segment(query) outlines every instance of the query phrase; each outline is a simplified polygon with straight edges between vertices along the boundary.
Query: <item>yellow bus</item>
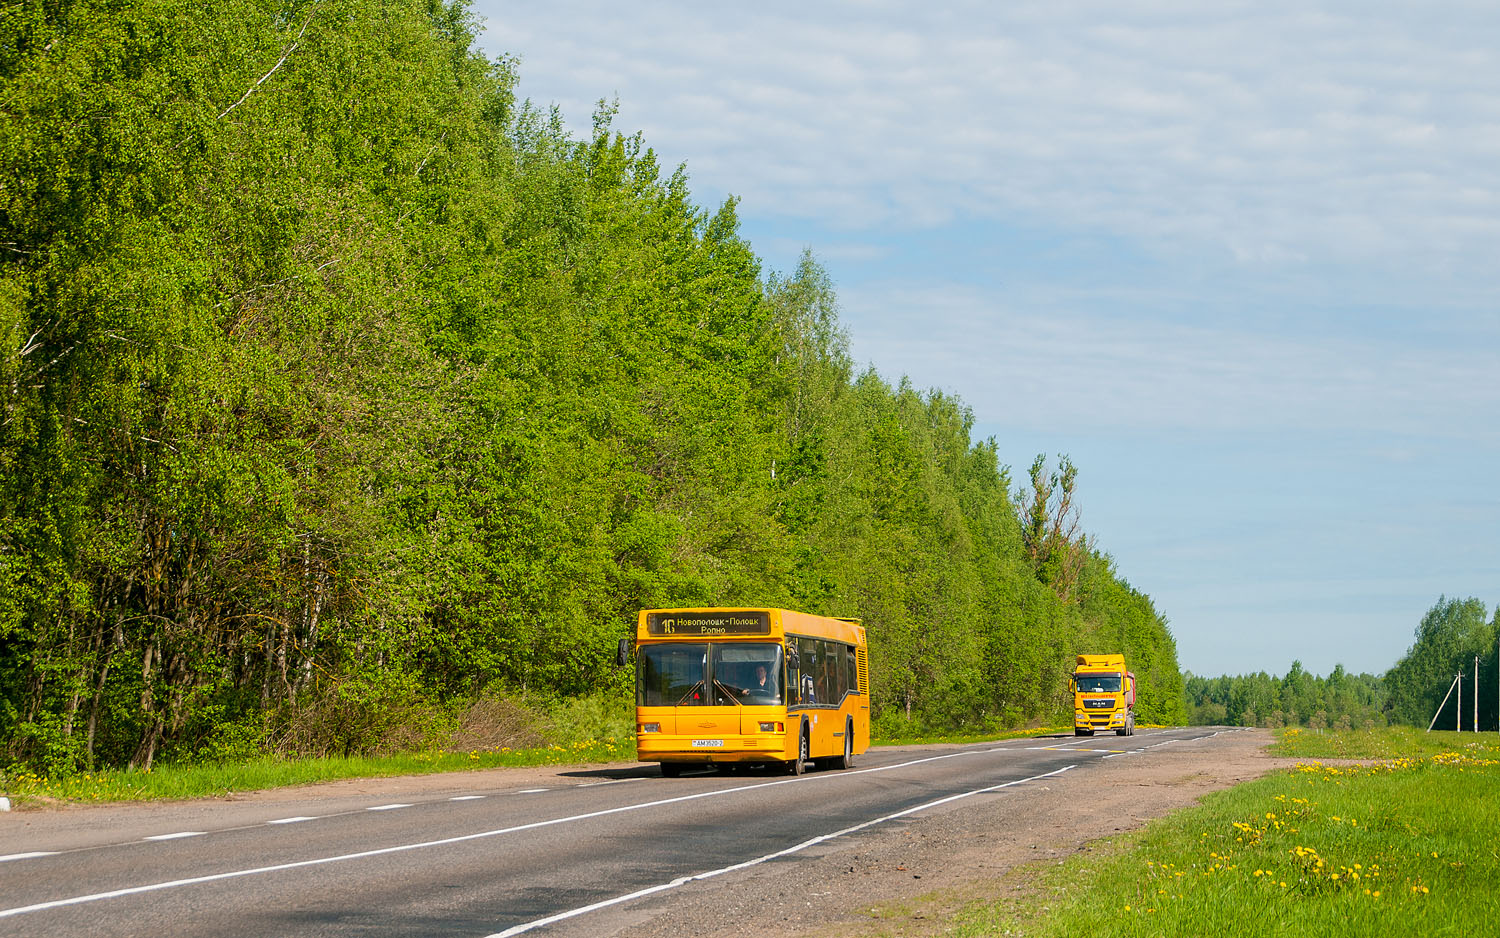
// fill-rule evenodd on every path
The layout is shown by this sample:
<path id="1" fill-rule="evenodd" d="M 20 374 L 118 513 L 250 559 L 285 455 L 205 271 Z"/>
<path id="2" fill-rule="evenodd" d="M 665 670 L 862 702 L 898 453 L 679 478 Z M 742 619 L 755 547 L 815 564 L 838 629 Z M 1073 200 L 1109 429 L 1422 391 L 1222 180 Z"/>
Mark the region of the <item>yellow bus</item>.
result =
<path id="1" fill-rule="evenodd" d="M 641 610 L 636 631 L 637 751 L 640 762 L 660 762 L 663 776 L 677 777 L 685 767 L 734 764 L 778 765 L 799 776 L 810 761 L 821 768 L 848 768 L 869 746 L 870 721 L 866 635 L 858 620 L 831 618 L 769 608 L 691 608 Z M 621 663 L 628 655 L 628 640 L 621 640 Z"/>

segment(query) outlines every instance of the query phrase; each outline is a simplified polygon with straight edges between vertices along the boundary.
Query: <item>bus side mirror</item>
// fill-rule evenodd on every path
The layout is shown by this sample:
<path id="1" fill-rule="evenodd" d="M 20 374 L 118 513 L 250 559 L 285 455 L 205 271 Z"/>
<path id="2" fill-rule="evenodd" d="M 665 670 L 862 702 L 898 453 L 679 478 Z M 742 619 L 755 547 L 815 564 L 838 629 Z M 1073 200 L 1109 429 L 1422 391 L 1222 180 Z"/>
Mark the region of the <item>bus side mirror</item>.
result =
<path id="1" fill-rule="evenodd" d="M 617 650 L 617 664 L 622 666 L 626 665 L 629 659 L 630 649 L 631 644 L 629 638 L 620 638 Z"/>

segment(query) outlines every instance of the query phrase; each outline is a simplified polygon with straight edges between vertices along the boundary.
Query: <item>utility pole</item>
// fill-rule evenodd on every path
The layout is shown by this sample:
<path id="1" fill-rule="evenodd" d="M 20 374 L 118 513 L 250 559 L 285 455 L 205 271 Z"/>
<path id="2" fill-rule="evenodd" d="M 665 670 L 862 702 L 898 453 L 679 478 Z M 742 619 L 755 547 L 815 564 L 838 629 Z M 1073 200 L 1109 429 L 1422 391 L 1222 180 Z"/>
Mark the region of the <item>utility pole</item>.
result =
<path id="1" fill-rule="evenodd" d="M 1478 729 L 1478 716 L 1477 712 L 1478 702 L 1478 681 L 1479 659 L 1476 654 L 1474 661 L 1473 680 L 1474 687 L 1473 690 L 1473 716 L 1472 720 L 1473 730 L 1477 735 Z"/>
<path id="2" fill-rule="evenodd" d="M 1452 694 L 1458 682 L 1456 677 L 1454 682 L 1450 683 L 1450 687 L 1439 707 L 1435 713 L 1429 725 L 1427 732 L 1431 732 L 1437 720 L 1446 704 L 1447 700 Z M 1461 689 L 1460 691 L 1460 700 L 1461 698 Z"/>
<path id="3" fill-rule="evenodd" d="M 1461 732 L 1462 689 L 1461 685 L 1462 673 L 1461 670 L 1456 676 L 1455 681 L 1458 692 L 1456 700 L 1456 713 L 1455 732 Z"/>

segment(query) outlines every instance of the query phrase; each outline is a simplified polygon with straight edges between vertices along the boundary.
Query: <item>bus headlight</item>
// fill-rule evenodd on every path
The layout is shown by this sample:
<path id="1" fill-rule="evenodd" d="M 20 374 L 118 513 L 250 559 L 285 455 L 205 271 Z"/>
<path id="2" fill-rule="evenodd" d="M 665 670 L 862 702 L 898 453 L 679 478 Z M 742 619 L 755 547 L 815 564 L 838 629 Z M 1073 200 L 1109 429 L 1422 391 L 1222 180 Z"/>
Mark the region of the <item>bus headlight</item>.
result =
<path id="1" fill-rule="evenodd" d="M 640 733 L 660 733 L 660 724 L 654 722 L 652 723 L 644 723 L 640 725 L 639 730 Z"/>
<path id="2" fill-rule="evenodd" d="M 776 722 L 760 722 L 759 727 L 761 732 L 770 733 L 775 732 L 777 733 L 784 732 L 784 724 Z"/>

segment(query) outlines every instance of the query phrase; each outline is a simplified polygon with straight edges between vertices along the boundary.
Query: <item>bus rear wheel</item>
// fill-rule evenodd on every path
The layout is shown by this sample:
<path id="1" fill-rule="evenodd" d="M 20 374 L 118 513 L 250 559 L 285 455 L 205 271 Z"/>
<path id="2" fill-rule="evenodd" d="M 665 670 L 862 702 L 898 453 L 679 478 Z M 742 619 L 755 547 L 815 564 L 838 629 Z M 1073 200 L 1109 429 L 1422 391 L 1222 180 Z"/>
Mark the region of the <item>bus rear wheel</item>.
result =
<path id="1" fill-rule="evenodd" d="M 841 770 L 852 768 L 854 763 L 853 744 L 853 735 L 852 720 L 846 723 L 846 729 L 843 735 L 844 741 L 843 755 L 834 757 L 829 760 L 830 767 Z"/>

